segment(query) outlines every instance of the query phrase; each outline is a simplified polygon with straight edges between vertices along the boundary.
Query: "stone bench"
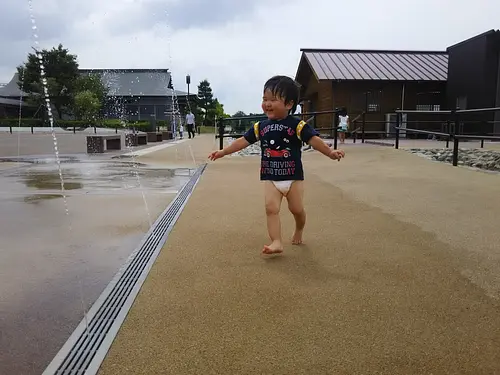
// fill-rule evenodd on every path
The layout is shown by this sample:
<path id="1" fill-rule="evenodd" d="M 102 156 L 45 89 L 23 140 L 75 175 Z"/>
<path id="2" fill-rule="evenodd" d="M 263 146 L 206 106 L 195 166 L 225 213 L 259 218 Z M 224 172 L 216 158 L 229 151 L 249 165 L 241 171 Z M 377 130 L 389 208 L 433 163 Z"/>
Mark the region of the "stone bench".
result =
<path id="1" fill-rule="evenodd" d="M 129 133 L 127 134 L 126 135 L 125 140 L 127 147 L 132 147 L 140 145 L 146 145 L 147 143 L 147 134 Z"/>
<path id="2" fill-rule="evenodd" d="M 170 131 L 164 131 L 162 132 L 163 140 L 169 140 L 173 139 L 173 133 Z"/>
<path id="3" fill-rule="evenodd" d="M 162 142 L 163 138 L 163 136 L 161 132 L 148 132 L 147 135 L 147 142 Z"/>
<path id="4" fill-rule="evenodd" d="M 87 138 L 87 153 L 103 153 L 110 150 L 121 150 L 121 135 L 88 135 Z"/>

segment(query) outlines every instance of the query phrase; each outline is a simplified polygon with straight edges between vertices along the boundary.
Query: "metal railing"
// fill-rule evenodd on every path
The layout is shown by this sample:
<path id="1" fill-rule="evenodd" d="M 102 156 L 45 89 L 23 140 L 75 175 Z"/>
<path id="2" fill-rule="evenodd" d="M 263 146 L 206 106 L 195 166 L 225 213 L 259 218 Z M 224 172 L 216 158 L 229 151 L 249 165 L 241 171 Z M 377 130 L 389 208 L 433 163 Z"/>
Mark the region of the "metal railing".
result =
<path id="1" fill-rule="evenodd" d="M 430 111 L 402 110 L 396 110 L 396 121 L 366 121 L 366 112 L 361 113 L 353 120 L 352 124 L 357 125 L 357 119 L 362 118 L 361 125 L 348 132 L 353 138 L 353 143 L 355 143 L 360 133 L 362 143 L 366 142 L 366 134 L 377 135 L 394 136 L 395 140 L 394 144 L 385 144 L 399 148 L 401 133 L 420 134 L 439 137 L 446 141 L 446 148 L 448 148 L 450 141 L 453 141 L 453 155 L 452 162 L 453 166 L 458 166 L 458 160 L 459 144 L 461 140 L 481 140 L 480 147 L 484 148 L 484 140 L 500 141 L 500 134 L 493 133 L 483 134 L 461 134 L 460 132 L 463 128 L 463 124 L 460 120 L 460 114 L 469 114 L 495 112 L 500 111 L 500 107 L 488 108 L 462 110 Z M 447 118 L 445 128 L 449 132 L 417 129 L 416 128 L 402 127 L 402 114 L 419 114 L 452 116 L 452 119 Z M 313 112 L 298 114 L 297 117 L 311 116 L 305 121 L 308 123 L 314 121 L 318 115 L 329 114 L 335 114 L 334 119 L 334 126 L 330 128 L 314 128 L 318 131 L 331 131 L 333 138 L 333 148 L 337 150 L 338 144 L 338 132 L 339 118 L 335 115 L 339 112 L 338 108 L 333 110 Z M 219 149 L 223 149 L 223 139 L 229 137 L 234 138 L 243 136 L 243 134 L 228 133 L 224 133 L 225 125 L 225 121 L 244 120 L 249 120 L 253 119 L 258 120 L 268 118 L 265 116 L 247 116 L 245 117 L 218 119 L 218 133 L 215 137 L 219 139 Z M 380 130 L 366 131 L 366 124 L 390 124 L 389 130 Z M 439 123 L 443 124 L 443 121 L 404 121 L 405 125 L 412 124 L 422 124 Z"/>
<path id="2" fill-rule="evenodd" d="M 257 120 L 267 119 L 267 116 L 258 116 L 232 117 L 226 118 L 222 118 L 216 119 L 216 125 L 218 128 L 218 132 L 215 136 L 216 139 L 219 139 L 219 149 L 222 150 L 224 146 L 224 138 L 236 138 L 241 137 L 245 134 L 241 133 L 225 133 L 225 123 L 232 121 L 237 121 L 244 120 L 242 121 L 254 120 L 259 121 Z M 338 116 L 336 116 L 338 109 L 323 111 L 319 111 L 296 114 L 294 117 L 302 117 L 311 116 L 305 122 L 310 123 L 315 120 L 317 116 L 322 115 L 334 114 L 334 126 L 329 128 L 314 128 L 318 131 L 323 131 L 327 130 L 331 132 L 334 140 L 334 149 L 337 149 L 338 139 Z"/>
<path id="3" fill-rule="evenodd" d="M 491 112 L 500 112 L 500 107 L 493 107 L 491 108 L 484 108 L 463 110 L 445 111 L 413 111 L 397 110 L 395 131 L 395 148 L 399 149 L 400 132 L 425 134 L 444 137 L 446 140 L 446 147 L 449 147 L 449 141 L 453 139 L 452 166 L 458 166 L 459 145 L 460 140 L 481 140 L 481 148 L 484 148 L 484 140 L 500 141 L 500 134 L 481 134 L 477 135 L 465 134 L 461 134 L 456 130 L 460 128 L 460 115 L 463 114 L 486 113 Z M 452 115 L 454 124 L 453 132 L 448 133 L 432 131 L 427 131 L 400 126 L 402 114 L 407 114 L 409 113 L 420 113 L 441 115 Z"/>

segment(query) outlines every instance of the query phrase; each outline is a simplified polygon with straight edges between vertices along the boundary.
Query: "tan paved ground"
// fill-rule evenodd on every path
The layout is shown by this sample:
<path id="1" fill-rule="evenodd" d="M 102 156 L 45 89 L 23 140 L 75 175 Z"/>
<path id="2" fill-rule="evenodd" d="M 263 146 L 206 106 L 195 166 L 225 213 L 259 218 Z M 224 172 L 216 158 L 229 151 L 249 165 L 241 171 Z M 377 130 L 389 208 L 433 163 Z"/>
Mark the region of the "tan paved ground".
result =
<path id="1" fill-rule="evenodd" d="M 346 145 L 347 157 L 342 163 L 333 163 L 314 153 L 305 154 L 308 221 L 306 245 L 301 247 L 286 246 L 285 255 L 274 259 L 262 259 L 258 253 L 267 236 L 263 220 L 262 188 L 258 180 L 258 158 L 232 157 L 210 164 L 185 209 L 143 287 L 100 371 L 101 375 L 130 374 L 481 374 L 500 374 L 500 284 L 494 273 L 500 267 L 499 230 L 494 221 L 500 211 L 500 176 L 428 161 L 405 152 L 382 147 Z M 200 161 L 212 145 L 211 140 L 200 138 L 191 143 Z M 174 150 L 168 149 L 146 157 L 171 162 Z M 290 213 L 283 212 L 284 234 L 289 237 L 293 228 Z"/>

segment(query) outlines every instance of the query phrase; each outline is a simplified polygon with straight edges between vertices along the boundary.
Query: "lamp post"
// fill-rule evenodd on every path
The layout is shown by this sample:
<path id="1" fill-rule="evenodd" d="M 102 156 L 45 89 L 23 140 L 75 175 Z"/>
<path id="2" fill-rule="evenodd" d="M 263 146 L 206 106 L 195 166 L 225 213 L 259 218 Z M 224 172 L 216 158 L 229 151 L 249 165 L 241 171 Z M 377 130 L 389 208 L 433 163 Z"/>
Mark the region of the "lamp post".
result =
<path id="1" fill-rule="evenodd" d="M 189 102 L 190 98 L 189 99 L 190 91 L 190 84 L 191 80 L 190 75 L 187 75 L 186 78 L 187 90 L 188 96 L 187 94 L 187 99 L 188 107 L 190 108 Z"/>

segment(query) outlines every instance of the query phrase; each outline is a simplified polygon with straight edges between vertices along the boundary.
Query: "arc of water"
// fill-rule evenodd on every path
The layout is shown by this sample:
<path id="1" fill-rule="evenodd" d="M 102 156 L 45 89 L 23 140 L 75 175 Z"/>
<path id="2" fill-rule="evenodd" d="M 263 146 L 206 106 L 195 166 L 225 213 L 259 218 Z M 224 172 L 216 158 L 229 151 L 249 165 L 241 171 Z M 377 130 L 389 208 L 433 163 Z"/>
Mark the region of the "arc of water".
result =
<path id="1" fill-rule="evenodd" d="M 21 86 L 20 91 L 19 109 L 18 124 L 17 145 L 17 156 L 19 160 L 20 154 L 20 142 L 21 130 L 22 116 L 22 112 L 24 89 L 24 70 L 22 70 L 20 77 Z M 18 174 L 20 174 L 20 170 L 18 168 Z"/>
<path id="2" fill-rule="evenodd" d="M 104 81 L 108 84 L 109 93 L 112 99 L 112 108 L 113 116 L 119 115 L 118 116 L 120 123 L 124 129 L 126 129 L 128 117 L 127 115 L 126 104 L 123 100 L 119 101 L 120 94 L 119 96 L 120 81 L 118 75 L 119 73 L 115 71 L 105 71 L 103 74 Z M 138 186 L 144 203 L 149 225 L 150 228 L 153 224 L 149 208 L 142 183 L 138 169 L 138 163 L 129 143 L 125 142 L 125 146 L 132 155 L 132 172 L 137 180 Z M 129 93 L 131 98 L 135 97 L 130 91 Z M 139 78 L 137 76 L 137 82 L 139 82 Z M 124 134 L 127 134 L 126 130 Z"/>
<path id="3" fill-rule="evenodd" d="M 172 36 L 170 31 L 170 27 L 169 16 L 168 11 L 165 12 L 167 18 L 167 22 L 166 27 L 168 32 L 167 41 L 168 56 L 169 62 L 170 75 L 169 80 L 165 84 L 165 89 L 167 93 L 171 90 L 171 95 L 170 112 L 172 121 L 172 125 L 173 139 L 176 140 L 177 138 L 177 111 L 178 107 L 177 98 L 173 82 L 172 71 L 172 63 L 171 44 L 171 40 Z M 171 88 L 169 86 L 170 83 Z"/>
<path id="4" fill-rule="evenodd" d="M 55 157 L 58 168 L 58 171 L 61 184 L 61 190 L 63 197 L 66 215 L 69 215 L 69 210 L 65 190 L 65 186 L 59 155 L 58 142 L 54 127 L 54 118 L 52 112 L 50 97 L 48 91 L 48 85 L 47 80 L 45 76 L 45 68 L 43 62 L 43 57 L 40 52 L 39 49 L 38 33 L 33 9 L 32 0 L 28 0 L 29 9 L 32 26 L 33 34 L 34 41 L 36 54 L 39 62 L 43 88 L 44 93 L 45 103 L 47 109 L 52 136 L 53 140 Z"/>
<path id="5" fill-rule="evenodd" d="M 132 163 L 134 172 L 144 204 L 148 220 L 149 227 L 151 227 L 153 223 L 152 220 L 147 200 L 139 173 L 139 169 L 137 161 L 134 153 L 132 151 Z M 126 104 L 122 102 L 121 111 L 121 118 L 122 124 L 125 129 L 127 115 L 126 108 L 125 109 Z M 126 145 L 129 150 L 131 150 L 131 145 Z M 138 84 L 140 81 L 139 77 L 136 77 Z M 132 93 L 131 98 L 135 97 Z"/>
<path id="6" fill-rule="evenodd" d="M 172 69 L 170 73 L 171 93 L 171 114 L 173 125 L 174 140 L 176 139 L 177 127 L 177 120 L 181 124 L 183 119 L 181 114 L 177 96 L 173 82 Z M 169 60 L 169 65 L 171 69 L 173 61 L 171 51 L 171 44 L 170 40 L 172 35 L 169 35 L 167 44 Z M 189 152 L 192 159 L 194 166 L 195 171 L 197 167 L 196 160 L 192 149 L 191 144 L 186 145 L 184 146 L 189 148 Z M 189 97 L 187 97 L 187 102 L 188 110 L 191 112 Z M 168 13 L 166 10 L 167 22 L 167 29 L 170 30 L 168 19 Z M 185 155 L 188 153 L 185 147 Z M 177 148 L 176 150 L 176 159 L 177 157 Z"/>
<path id="7" fill-rule="evenodd" d="M 34 42 L 36 47 L 34 48 L 39 62 L 46 108 L 48 114 L 52 137 L 53 138 L 54 152 L 61 185 L 61 190 L 63 198 L 66 215 L 69 216 L 69 210 L 66 193 L 65 192 L 65 187 L 61 164 L 59 156 L 58 142 L 54 127 L 54 117 L 52 111 L 50 97 L 48 93 L 48 84 L 45 75 L 45 68 L 43 62 L 43 57 L 40 52 L 39 47 L 38 34 L 35 16 L 34 15 L 32 0 L 28 0 L 28 4 L 33 34 Z M 83 293 L 83 288 L 81 280 L 79 278 L 79 289 L 83 314 L 85 321 L 87 334 L 88 332 L 88 328 L 87 313 Z M 68 220 L 69 230 L 71 231 L 72 229 L 70 220 Z"/>

